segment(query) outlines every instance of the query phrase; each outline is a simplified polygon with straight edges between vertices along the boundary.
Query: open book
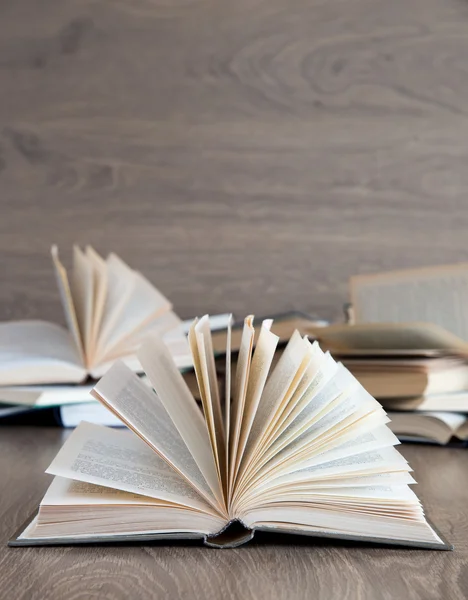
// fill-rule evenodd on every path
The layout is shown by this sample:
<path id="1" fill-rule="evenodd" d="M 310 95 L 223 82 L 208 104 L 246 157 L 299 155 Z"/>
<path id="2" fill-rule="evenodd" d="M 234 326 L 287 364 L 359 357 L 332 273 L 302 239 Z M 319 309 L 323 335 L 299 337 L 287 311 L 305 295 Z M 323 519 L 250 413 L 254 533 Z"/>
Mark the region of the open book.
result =
<path id="1" fill-rule="evenodd" d="M 270 368 L 279 338 L 270 331 L 271 322 L 263 322 L 254 352 L 251 347 L 254 337 L 253 317 L 246 317 L 237 366 L 231 374 L 229 336 L 227 336 L 225 385 L 221 394 L 218 386 L 208 316 L 193 323 L 189 337 L 204 412 L 199 408 L 161 338 L 147 338 L 137 355 L 154 388 L 154 392 L 121 362 L 116 363 L 98 383 L 92 393 L 131 429 L 122 431 L 83 423 L 72 433 L 46 472 L 56 476 L 40 505 L 38 514 L 10 544 L 28 545 L 180 538 L 198 538 L 213 546 L 235 546 L 250 540 L 256 530 L 353 539 L 435 548 L 448 547 L 426 520 L 421 504 L 408 485 L 414 483 L 408 464 L 394 447 L 398 440 L 386 425 L 388 419 L 382 408 L 339 363 L 297 332 L 293 334 L 275 368 Z"/>
<path id="2" fill-rule="evenodd" d="M 133 370 L 142 370 L 134 353 L 149 332 L 161 335 L 167 334 L 167 342 L 179 367 L 191 365 L 188 347 L 185 337 L 179 330 L 180 320 L 172 310 L 171 303 L 147 280 L 138 272 L 133 270 L 114 254 L 110 254 L 105 261 L 89 245 L 84 252 L 75 245 L 73 256 L 73 266 L 70 278 L 59 259 L 57 248 L 52 247 L 52 258 L 68 329 L 43 321 L 17 321 L 0 323 L 0 386 L 49 384 L 54 383 L 79 383 L 88 377 L 99 378 L 116 359 L 123 359 Z"/>
<path id="3" fill-rule="evenodd" d="M 455 444 L 468 444 L 468 418 L 466 414 L 451 412 L 393 412 L 388 414 L 391 418 L 390 426 L 392 430 L 401 440 L 417 442 L 434 443 L 442 445 L 446 445 L 453 440 Z"/>

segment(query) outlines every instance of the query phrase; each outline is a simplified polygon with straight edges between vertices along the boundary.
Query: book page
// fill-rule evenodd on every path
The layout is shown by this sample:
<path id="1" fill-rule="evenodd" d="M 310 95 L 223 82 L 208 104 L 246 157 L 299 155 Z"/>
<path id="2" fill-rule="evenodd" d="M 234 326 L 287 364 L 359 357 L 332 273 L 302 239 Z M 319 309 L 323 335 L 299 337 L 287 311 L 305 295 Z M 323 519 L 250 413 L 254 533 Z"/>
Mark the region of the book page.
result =
<path id="1" fill-rule="evenodd" d="M 74 341 L 82 365 L 86 366 L 84 353 L 83 342 L 72 295 L 66 270 L 60 261 L 58 255 L 58 248 L 54 245 L 51 249 L 51 253 L 61 300 L 66 319 L 67 325 Z"/>
<path id="2" fill-rule="evenodd" d="M 226 346 L 225 369 L 225 388 L 224 421 L 225 443 L 225 464 L 226 468 L 225 481 L 227 482 L 229 478 L 229 464 L 230 456 L 229 451 L 230 429 L 231 396 L 231 338 L 233 318 L 231 314 L 230 316 L 227 327 Z"/>
<path id="3" fill-rule="evenodd" d="M 224 461 L 225 446 L 223 422 L 216 369 L 212 347 L 208 316 L 206 314 L 201 320 L 195 319 L 189 331 L 188 337 L 193 359 L 203 410 L 219 478 L 221 483 L 224 475 L 225 467 Z"/>
<path id="4" fill-rule="evenodd" d="M 79 352 L 69 331 L 58 325 L 44 321 L 32 320 L 28 321 L 13 321 L 0 323 L 0 385 L 4 386 L 63 383 L 78 383 L 86 379 L 86 370 L 83 366 Z"/>
<path id="5" fill-rule="evenodd" d="M 49 467 L 46 472 L 58 476 L 108 487 L 131 493 L 138 494 L 189 506 L 203 511 L 212 512 L 211 508 L 203 498 L 159 456 L 141 440 L 130 431 L 119 431 L 90 423 L 82 422 L 69 437 Z"/>
<path id="6" fill-rule="evenodd" d="M 82 343 L 87 367 L 90 367 L 89 356 L 94 304 L 94 282 L 92 264 L 78 246 L 73 245 L 73 266 L 70 285 L 78 323 L 81 334 Z"/>
<path id="7" fill-rule="evenodd" d="M 263 321 L 258 341 L 256 345 L 251 364 L 249 378 L 241 424 L 238 447 L 234 472 L 234 479 L 239 469 L 246 445 L 263 391 L 269 374 L 279 339 L 279 337 L 270 331 L 272 320 Z"/>
<path id="8" fill-rule="evenodd" d="M 467 342 L 468 338 L 468 264 L 455 265 L 398 271 L 373 275 L 357 276 L 350 279 L 351 298 L 357 323 L 368 322 L 429 322 L 440 326 Z"/>
<path id="9" fill-rule="evenodd" d="M 337 371 L 338 366 L 329 353 L 323 353 L 318 344 L 314 341 L 312 360 L 302 378 L 288 405 L 281 415 L 268 437 L 265 443 L 271 445 L 279 436 L 296 418 L 306 407 L 312 408 L 310 405 L 312 398 L 316 396 L 320 390 Z"/>
<path id="10" fill-rule="evenodd" d="M 168 506 L 179 506 L 171 501 L 154 498 L 135 493 L 128 492 L 117 489 L 94 484 L 78 480 L 63 478 L 65 477 L 55 476 L 41 502 L 41 506 L 47 505 L 48 506 L 97 506 L 101 505 L 108 506 L 131 505 Z M 92 444 L 89 445 L 88 451 L 92 448 Z"/>
<path id="11" fill-rule="evenodd" d="M 150 326 L 154 320 L 171 310 L 172 306 L 169 300 L 162 295 L 151 283 L 138 272 L 133 270 L 115 255 L 111 254 L 107 259 L 108 275 L 108 292 L 99 342 L 99 360 L 104 361 L 124 339 L 140 331 L 145 327 Z"/>
<path id="12" fill-rule="evenodd" d="M 88 351 L 88 359 L 90 364 L 94 364 L 96 350 L 106 302 L 108 283 L 108 276 L 106 262 L 91 246 L 86 246 L 86 256 L 92 272 L 93 282 L 92 317 L 91 327 L 89 336 Z"/>
<path id="13" fill-rule="evenodd" d="M 348 389 L 346 393 L 341 392 L 336 397 L 337 390 L 329 386 L 329 398 L 326 410 L 322 410 L 313 421 L 308 421 L 292 435 L 284 439 L 279 438 L 277 443 L 255 464 L 256 473 L 255 480 L 265 479 L 281 472 L 292 472 L 297 469 L 299 464 L 303 467 L 313 463 L 315 457 L 324 451 L 332 449 L 341 442 L 352 444 L 354 439 L 362 434 L 369 434 L 369 429 L 376 429 L 386 423 L 388 419 L 378 403 L 359 386 Z M 390 431 L 387 435 L 390 440 L 397 441 Z M 387 438 L 382 433 L 381 440 L 383 445 L 388 445 L 383 441 Z M 359 443 L 363 445 L 365 440 L 361 438 Z"/>
<path id="14" fill-rule="evenodd" d="M 296 377 L 304 359 L 310 348 L 310 343 L 306 340 L 302 339 L 299 333 L 296 331 L 291 338 L 266 384 L 262 395 L 259 404 L 245 448 L 245 461 L 246 463 L 258 448 L 262 441 L 262 437 L 271 421 L 276 416 L 276 412 L 285 397 L 291 390 L 292 385 L 295 390 L 294 381 L 298 386 L 300 379 Z"/>
<path id="15" fill-rule="evenodd" d="M 224 502 L 220 478 L 217 471 L 212 447 L 206 422 L 194 398 L 163 341 L 157 337 L 151 337 L 146 340 L 138 352 L 138 357 L 148 378 L 172 422 L 179 433 L 215 496 L 220 503 Z"/>
<path id="16" fill-rule="evenodd" d="M 361 388 L 358 388 L 343 394 L 330 404 L 332 410 L 329 410 L 312 424 L 308 424 L 299 430 L 289 443 L 280 450 L 269 463 L 273 464 L 285 463 L 289 458 L 296 460 L 299 453 L 302 459 L 313 454 L 319 440 L 322 445 L 324 440 L 339 435 L 339 432 L 344 430 L 374 411 L 380 412 L 384 421 L 388 420 L 385 413 L 379 404 Z"/>
<path id="17" fill-rule="evenodd" d="M 235 469 L 237 462 L 237 453 L 241 424 L 244 412 L 247 389 L 251 364 L 253 343 L 255 332 L 253 325 L 253 314 L 245 318 L 244 324 L 236 370 L 231 410 L 231 422 L 229 446 L 230 448 L 230 468 L 228 488 L 230 494 L 233 483 Z"/>
<path id="18" fill-rule="evenodd" d="M 165 460 L 201 494 L 209 502 L 217 508 L 219 503 L 214 497 L 210 484 L 215 486 L 218 482 L 215 471 L 214 479 L 209 466 L 200 462 L 200 453 L 205 450 L 202 445 L 195 454 L 200 463 L 198 464 L 172 420 L 158 395 L 153 391 L 132 372 L 120 362 L 116 362 L 106 374 L 98 383 L 92 391 L 92 395 L 120 417 L 127 425 Z M 208 483 L 201 469 L 205 472 L 210 480 Z M 209 446 L 211 460 L 212 460 L 211 449 Z M 194 442 L 192 437 L 189 441 Z"/>

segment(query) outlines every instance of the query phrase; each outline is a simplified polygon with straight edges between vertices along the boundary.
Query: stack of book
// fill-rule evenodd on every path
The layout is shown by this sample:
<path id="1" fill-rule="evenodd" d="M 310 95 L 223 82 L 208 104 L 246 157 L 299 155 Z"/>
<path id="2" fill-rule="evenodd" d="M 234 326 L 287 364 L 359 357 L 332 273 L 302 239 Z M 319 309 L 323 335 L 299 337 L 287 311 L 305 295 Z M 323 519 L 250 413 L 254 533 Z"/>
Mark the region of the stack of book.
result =
<path id="1" fill-rule="evenodd" d="M 354 277 L 350 281 L 351 303 L 351 322 L 346 334 L 338 330 L 326 332 L 334 352 L 369 392 L 381 402 L 391 419 L 390 427 L 403 441 L 420 441 L 441 444 L 468 444 L 468 263 L 451 266 L 426 268 Z"/>

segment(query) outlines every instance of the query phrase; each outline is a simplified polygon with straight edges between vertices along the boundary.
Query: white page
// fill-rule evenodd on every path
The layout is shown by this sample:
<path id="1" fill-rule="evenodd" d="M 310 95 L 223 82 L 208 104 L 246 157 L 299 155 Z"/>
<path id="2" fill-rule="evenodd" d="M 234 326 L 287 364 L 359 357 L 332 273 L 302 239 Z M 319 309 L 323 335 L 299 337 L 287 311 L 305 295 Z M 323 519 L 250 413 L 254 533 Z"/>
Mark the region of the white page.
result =
<path id="1" fill-rule="evenodd" d="M 107 506 L 132 505 L 167 506 L 174 505 L 170 501 L 148 497 L 140 494 L 132 493 L 113 488 L 106 487 L 78 480 L 63 478 L 65 477 L 55 476 L 41 502 L 41 506 L 78 506 L 82 505 L 91 506 L 97 506 L 102 505 Z"/>
<path id="2" fill-rule="evenodd" d="M 279 337 L 270 331 L 273 320 L 264 320 L 262 325 L 251 363 L 250 372 L 245 401 L 244 413 L 242 417 L 234 476 L 240 466 L 247 442 L 255 417 L 262 394 L 268 377 L 279 339 Z"/>
<path id="3" fill-rule="evenodd" d="M 51 249 L 51 254 L 62 305 L 69 330 L 71 334 L 82 365 L 85 366 L 85 360 L 83 342 L 76 313 L 74 302 L 72 295 L 66 270 L 60 261 L 58 255 L 58 248 L 54 245 Z"/>
<path id="4" fill-rule="evenodd" d="M 331 488 L 338 487 L 356 487 L 372 485 L 409 485 L 417 483 L 409 472 L 397 471 L 398 472 L 375 473 L 368 475 L 353 475 L 349 477 L 340 477 L 309 480 L 302 478 L 297 481 L 292 480 L 282 483 L 279 477 L 275 485 L 270 485 L 266 483 L 260 487 L 255 489 L 253 495 L 249 496 L 249 500 L 261 494 L 267 490 L 269 491 L 278 489 L 285 490 L 289 489 L 302 490 L 313 490 L 323 487 Z"/>
<path id="5" fill-rule="evenodd" d="M 245 461 L 247 462 L 258 447 L 264 433 L 280 404 L 289 390 L 306 355 L 309 349 L 310 344 L 301 338 L 300 334 L 295 331 L 267 382 L 262 394 L 245 448 Z"/>
<path id="6" fill-rule="evenodd" d="M 334 408 L 308 428 L 300 435 L 294 438 L 282 449 L 277 452 L 266 465 L 266 469 L 272 469 L 281 464 L 281 470 L 294 468 L 291 465 L 313 457 L 318 440 L 323 444 L 324 440 L 339 436 L 339 431 L 351 427 L 354 422 L 357 428 L 361 419 L 374 411 L 381 412 L 383 421 L 389 420 L 378 403 L 363 390 L 358 388 L 357 390 L 348 395 L 341 397 L 333 404 Z"/>
<path id="7" fill-rule="evenodd" d="M 210 502 L 217 507 L 218 503 L 214 499 L 211 487 L 202 473 L 195 459 L 172 420 L 159 396 L 154 392 L 131 371 L 120 362 L 116 362 L 95 387 L 92 394 L 110 408 L 134 431 L 184 477 Z M 211 474 L 206 467 L 202 464 L 209 478 Z M 215 485 L 218 483 L 215 472 Z M 197 454 L 199 460 L 200 449 Z M 212 458 L 210 447 L 210 458 Z"/>
<path id="8" fill-rule="evenodd" d="M 156 337 L 147 339 L 140 349 L 138 357 L 156 393 L 194 459 L 215 496 L 222 502 L 223 496 L 214 459 L 213 452 L 205 420 L 193 396 L 171 357 L 168 350 L 163 341 Z"/>
<path id="9" fill-rule="evenodd" d="M 276 439 L 282 431 L 286 429 L 288 422 L 292 421 L 295 415 L 299 414 L 305 406 L 309 404 L 311 398 L 317 394 L 319 388 L 324 382 L 324 377 L 328 368 L 328 363 L 333 363 L 330 367 L 330 374 L 336 370 L 336 364 L 329 354 L 325 354 L 320 348 L 317 342 L 314 342 L 310 350 L 310 361 L 297 387 L 280 417 L 270 431 L 265 442 L 265 446 L 270 445 L 274 439 Z"/>
<path id="10" fill-rule="evenodd" d="M 116 430 L 84 422 L 74 430 L 49 467 L 46 472 L 54 475 L 104 486 L 182 504 L 206 511 L 210 511 L 210 507 L 197 492 L 145 443 L 128 430 Z"/>
<path id="11" fill-rule="evenodd" d="M 194 366 L 206 424 L 220 482 L 224 473 L 225 467 L 224 463 L 225 447 L 224 432 L 216 369 L 209 326 L 209 319 L 206 314 L 201 320 L 195 319 L 189 332 L 188 338 L 192 354 Z"/>
<path id="12" fill-rule="evenodd" d="M 367 451 L 320 463 L 295 472 L 291 479 L 297 481 L 301 474 L 303 479 L 308 479 L 321 478 L 334 475 L 349 476 L 353 473 L 378 472 L 395 471 L 409 471 L 410 467 L 402 455 L 393 447 L 387 447 L 376 450 Z"/>
<path id="13" fill-rule="evenodd" d="M 135 283 L 133 274 L 133 270 L 129 267 L 114 254 L 110 254 L 106 260 L 106 264 L 108 284 L 106 298 L 96 352 L 96 361 L 103 361 L 108 340 L 117 326 L 120 317 L 128 298 L 132 294 Z"/>
<path id="14" fill-rule="evenodd" d="M 252 351 L 255 332 L 253 325 L 254 316 L 250 315 L 245 318 L 243 328 L 235 375 L 231 412 L 230 435 L 229 443 L 230 453 L 230 464 L 228 486 L 229 494 L 231 493 L 237 461 L 237 455 L 241 424 L 244 413 L 252 356 Z"/>
<path id="15" fill-rule="evenodd" d="M 0 385 L 4 386 L 49 383 L 77 383 L 86 378 L 86 372 L 70 332 L 58 325 L 43 321 L 32 320 L 30 321 L 13 321 L 0 323 Z"/>
<path id="16" fill-rule="evenodd" d="M 91 330 L 89 336 L 88 353 L 88 357 L 90 364 L 94 364 L 99 335 L 105 307 L 107 294 L 108 282 L 108 276 L 106 262 L 91 246 L 86 246 L 86 255 L 92 271 L 93 283 L 93 296 L 92 319 Z"/>
<path id="17" fill-rule="evenodd" d="M 231 344 L 232 326 L 233 320 L 231 314 L 227 325 L 226 347 L 225 369 L 226 373 L 225 378 L 225 399 L 224 420 L 225 442 L 225 461 L 226 471 L 225 480 L 229 481 L 229 461 L 230 457 L 229 452 L 230 428 L 231 398 Z"/>
<path id="18" fill-rule="evenodd" d="M 265 453 L 265 458 L 271 458 L 276 455 L 279 450 L 298 437 L 304 428 L 313 423 L 315 419 L 323 416 L 334 401 L 347 391 L 357 387 L 358 383 L 342 365 L 333 366 L 327 360 L 329 369 L 334 371 L 334 376 L 326 381 L 322 387 L 317 390 L 317 387 L 313 386 L 310 395 L 305 396 L 305 402 L 300 405 L 291 415 L 294 419 L 290 420 L 289 424 L 269 447 Z"/>
<path id="19" fill-rule="evenodd" d="M 364 433 L 357 432 L 357 436 L 343 444 L 338 443 L 336 447 L 319 453 L 315 456 L 291 466 L 290 470 L 286 473 L 278 475 L 274 475 L 264 478 L 263 482 L 257 485 L 253 493 L 257 493 L 264 489 L 274 488 L 288 484 L 294 485 L 298 483 L 307 481 L 309 474 L 315 475 L 316 471 L 313 469 L 318 466 L 365 453 L 383 449 L 399 444 L 399 442 L 395 435 L 385 426 L 381 425 L 372 431 L 368 431 Z"/>
<path id="20" fill-rule="evenodd" d="M 73 245 L 73 266 L 70 283 L 74 306 L 81 336 L 86 365 L 89 369 L 90 363 L 90 344 L 93 318 L 94 298 L 94 289 L 93 268 L 91 263 L 78 246 Z"/>
<path id="21" fill-rule="evenodd" d="M 339 398 L 331 411 L 302 431 L 298 436 L 293 438 L 290 443 L 273 458 L 274 461 L 281 459 L 284 460 L 288 457 L 312 446 L 321 436 L 326 435 L 337 434 L 337 430 L 350 426 L 350 422 L 357 421 L 373 411 L 381 412 L 383 419 L 387 419 L 384 411 L 376 401 L 361 388 L 357 388 L 356 390 Z"/>

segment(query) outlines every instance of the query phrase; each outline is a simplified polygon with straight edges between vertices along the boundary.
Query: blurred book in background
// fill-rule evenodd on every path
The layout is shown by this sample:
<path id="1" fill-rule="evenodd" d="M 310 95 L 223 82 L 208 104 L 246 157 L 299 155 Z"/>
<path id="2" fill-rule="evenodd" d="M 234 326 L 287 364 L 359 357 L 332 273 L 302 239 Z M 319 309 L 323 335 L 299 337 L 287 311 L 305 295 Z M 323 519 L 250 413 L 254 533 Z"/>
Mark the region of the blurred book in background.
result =
<path id="1" fill-rule="evenodd" d="M 352 277 L 350 281 L 350 295 L 352 310 L 347 310 L 351 321 L 348 332 L 348 347 L 334 348 L 343 362 L 369 392 L 379 400 L 392 418 L 391 429 L 404 441 L 424 441 L 441 444 L 466 442 L 468 438 L 467 418 L 468 408 L 468 263 Z"/>
<path id="2" fill-rule="evenodd" d="M 0 387 L 0 419 L 5 423 L 21 423 L 34 424 L 37 416 L 37 424 L 57 424 L 66 427 L 74 427 L 82 420 L 113 426 L 122 426 L 121 421 L 116 422 L 112 414 L 99 404 L 89 393 L 96 383 L 89 380 L 80 384 L 62 384 L 19 386 L 8 386 Z M 198 390 L 195 375 L 191 368 L 192 364 L 190 350 L 186 345 L 190 360 L 185 362 L 186 366 L 180 368 L 189 387 L 196 396 Z M 210 325 L 213 331 L 226 328 L 231 318 L 230 314 L 222 314 L 210 316 Z M 183 339 L 186 344 L 186 334 L 194 319 L 190 319 L 185 321 L 181 321 L 176 333 L 168 335 Z M 164 336 L 164 342 L 172 354 L 175 345 L 168 344 L 168 336 Z M 147 382 L 146 377 L 141 377 L 142 381 Z"/>
<path id="3" fill-rule="evenodd" d="M 462 413 L 450 412 L 398 412 L 388 411 L 387 413 L 390 419 L 389 428 L 402 440 L 407 441 L 429 443 L 444 445 L 451 444 L 464 446 L 468 445 L 468 416 Z"/>
<path id="4" fill-rule="evenodd" d="M 153 332 L 165 337 L 166 342 L 178 366 L 190 366 L 190 355 L 185 337 L 180 329 L 181 321 L 173 311 L 170 301 L 138 272 L 133 270 L 114 254 L 110 254 L 105 261 L 89 245 L 84 253 L 75 245 L 73 256 L 73 267 L 69 278 L 65 269 L 59 260 L 57 248 L 52 247 L 52 256 L 61 299 L 67 323 L 67 329 L 56 324 L 38 320 L 5 322 L 0 324 L 0 386 L 81 383 L 89 377 L 96 379 L 102 376 L 115 360 L 120 359 L 135 371 L 141 371 L 135 353 L 144 337 Z"/>

